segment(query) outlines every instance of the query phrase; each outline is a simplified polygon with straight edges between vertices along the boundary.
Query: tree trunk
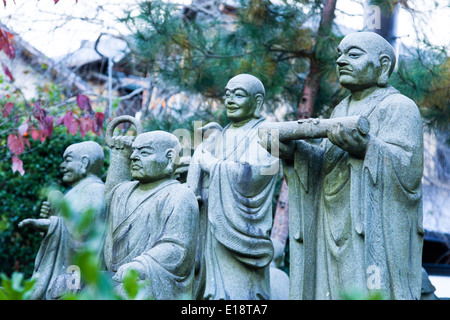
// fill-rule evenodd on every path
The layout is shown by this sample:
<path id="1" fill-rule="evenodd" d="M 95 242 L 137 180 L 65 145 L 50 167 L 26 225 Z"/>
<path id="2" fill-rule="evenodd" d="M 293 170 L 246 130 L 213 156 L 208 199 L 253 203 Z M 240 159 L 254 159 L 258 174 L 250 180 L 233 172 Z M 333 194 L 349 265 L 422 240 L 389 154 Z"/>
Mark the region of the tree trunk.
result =
<path id="1" fill-rule="evenodd" d="M 321 79 L 320 72 L 320 68 L 319 64 L 315 58 L 312 58 L 310 62 L 310 70 L 306 79 L 303 89 L 302 98 L 299 104 L 297 112 L 298 119 L 306 119 L 312 116 L 314 107 L 320 84 Z"/>
<path id="2" fill-rule="evenodd" d="M 316 39 L 316 45 L 310 63 L 310 69 L 303 88 L 302 99 L 299 104 L 297 112 L 298 118 L 301 119 L 308 118 L 312 116 L 317 95 L 318 94 L 321 80 L 321 64 L 320 55 L 316 49 L 318 45 L 324 42 L 329 38 L 331 34 L 337 0 L 327 0 L 324 6 L 321 14 L 321 18 Z M 284 178 L 279 197 L 275 214 L 271 237 L 278 240 L 284 245 L 286 244 L 289 228 L 289 202 L 288 187 Z"/>
<path id="3" fill-rule="evenodd" d="M 289 199 L 288 188 L 285 180 L 283 180 L 277 204 L 275 218 L 274 216 L 273 228 L 271 234 L 271 238 L 279 240 L 283 247 L 286 245 L 287 238 L 289 231 Z"/>

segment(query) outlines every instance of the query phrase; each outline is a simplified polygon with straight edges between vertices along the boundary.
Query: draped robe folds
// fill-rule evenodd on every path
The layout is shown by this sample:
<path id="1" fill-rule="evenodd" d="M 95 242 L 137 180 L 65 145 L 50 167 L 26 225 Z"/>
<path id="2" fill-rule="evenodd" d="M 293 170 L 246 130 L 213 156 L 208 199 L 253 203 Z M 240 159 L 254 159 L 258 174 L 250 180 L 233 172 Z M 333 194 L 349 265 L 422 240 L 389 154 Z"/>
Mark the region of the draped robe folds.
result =
<path id="1" fill-rule="evenodd" d="M 207 199 L 205 199 L 205 184 L 199 188 L 207 207 L 208 220 L 204 258 L 206 273 L 206 285 L 204 293 L 204 299 L 224 299 L 231 300 L 242 299 L 249 300 L 270 298 L 270 285 L 269 264 L 273 257 L 273 245 L 270 238 L 270 232 L 272 225 L 272 198 L 277 176 L 279 172 L 279 160 L 271 155 L 257 143 L 257 129 L 264 119 L 253 119 L 248 123 L 240 128 L 230 129 L 228 125 L 216 138 L 211 152 L 218 160 L 212 167 L 209 175 L 204 174 L 203 178 L 209 181 Z M 201 144 L 196 150 L 189 170 L 188 181 L 193 189 L 197 189 L 199 181 L 192 177 L 196 171 L 195 166 L 199 166 L 196 160 L 201 154 Z"/>
<path id="2" fill-rule="evenodd" d="M 108 206 L 108 228 L 105 243 L 105 265 L 108 271 L 116 273 L 120 266 L 129 263 L 139 265 L 144 268 L 145 274 L 142 282 L 145 286 L 145 297 L 161 300 L 182 299 L 192 299 L 193 291 L 194 264 L 196 244 L 196 239 L 198 231 L 198 206 L 195 195 L 186 187 L 174 179 L 163 183 L 149 192 L 136 208 L 129 208 L 128 201 L 132 193 L 139 186 L 137 181 L 120 183 L 112 191 L 111 202 Z M 118 285 L 120 291 L 121 284 Z"/>
<path id="3" fill-rule="evenodd" d="M 416 104 L 391 87 L 378 89 L 366 98 L 364 106 L 354 112 L 368 118 L 370 125 L 370 138 L 364 159 L 357 158 L 324 139 L 320 147 L 297 140 L 294 162 L 284 161 L 284 168 L 290 192 L 290 201 L 291 299 L 340 299 L 342 293 L 356 288 L 366 293 L 379 288 L 388 299 L 419 299 L 421 291 L 421 263 L 423 239 L 422 208 L 423 141 L 421 117 Z M 346 97 L 333 111 L 332 117 L 354 116 L 348 112 L 350 97 Z"/>
<path id="4" fill-rule="evenodd" d="M 106 217 L 106 207 L 104 199 L 104 184 L 100 178 L 91 176 L 81 180 L 71 189 L 65 194 L 64 199 L 71 208 L 72 214 L 78 215 L 89 209 L 93 209 L 96 215 L 95 223 L 83 235 L 75 234 L 73 227 L 66 219 L 59 215 L 55 216 L 49 216 L 50 224 L 36 257 L 33 277 L 36 281 L 31 299 L 36 300 L 47 300 L 59 298 L 56 293 L 52 292 L 52 286 L 58 276 L 66 275 L 68 267 L 72 264 L 71 260 L 79 248 L 84 244 L 84 240 L 92 230 L 100 231 L 104 225 Z"/>

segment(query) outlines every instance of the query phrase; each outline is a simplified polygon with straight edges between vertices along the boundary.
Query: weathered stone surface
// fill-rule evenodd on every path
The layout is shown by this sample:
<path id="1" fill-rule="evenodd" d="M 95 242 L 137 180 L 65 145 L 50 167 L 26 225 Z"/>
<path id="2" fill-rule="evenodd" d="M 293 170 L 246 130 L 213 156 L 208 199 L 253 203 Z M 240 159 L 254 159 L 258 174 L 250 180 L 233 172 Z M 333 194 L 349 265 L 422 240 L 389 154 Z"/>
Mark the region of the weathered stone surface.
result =
<path id="1" fill-rule="evenodd" d="M 108 210 L 108 221 L 104 252 L 105 264 L 113 279 L 117 284 L 116 288 L 119 293 L 123 293 L 123 279 L 129 269 L 136 270 L 144 287 L 144 297 L 156 299 L 193 299 L 194 263 L 199 225 L 197 200 L 193 192 L 172 177 L 181 147 L 177 138 L 172 134 L 161 131 L 155 131 L 140 134 L 136 137 L 120 136 L 109 139 L 111 150 L 111 162 L 108 172 L 105 191 Z"/>
<path id="2" fill-rule="evenodd" d="M 207 215 L 206 238 L 204 246 L 205 286 L 203 297 L 207 299 L 225 299 L 229 300 L 242 299 L 270 299 L 270 270 L 269 265 L 273 256 L 273 247 L 270 237 L 270 231 L 272 224 L 272 197 L 279 166 L 279 160 L 271 155 L 258 144 L 257 134 L 258 127 L 265 121 L 260 115 L 264 100 L 264 86 L 256 77 L 246 74 L 241 74 L 231 79 L 227 84 L 225 105 L 227 109 L 227 116 L 231 123 L 223 129 L 216 124 L 210 124 L 205 127 L 205 140 L 195 150 L 188 172 L 187 183 L 202 200 L 203 212 Z"/>
<path id="3" fill-rule="evenodd" d="M 73 187 L 64 195 L 60 192 L 49 192 L 48 201 L 44 202 L 41 212 L 42 219 L 26 219 L 19 224 L 20 227 L 33 227 L 46 233 L 36 258 L 33 276 L 36 280 L 35 288 L 31 299 L 60 299 L 66 292 L 75 292 L 81 288 L 68 287 L 67 275 L 68 269 L 72 264 L 72 259 L 74 255 L 94 229 L 99 230 L 103 227 L 106 216 L 106 207 L 104 199 L 104 184 L 99 177 L 104 163 L 103 149 L 95 142 L 88 141 L 71 145 L 65 151 L 63 157 L 64 159 L 60 166 L 63 174 L 63 181 Z M 73 223 L 60 215 L 57 207 L 62 199 L 66 202 L 74 216 L 81 215 L 89 209 L 94 209 L 96 218 L 93 224 L 81 234 L 75 231 Z"/>
<path id="4" fill-rule="evenodd" d="M 338 46 L 337 71 L 340 83 L 352 93 L 333 110 L 331 118 L 346 117 L 361 115 L 369 120 L 370 129 L 367 135 L 339 124 L 330 128 L 326 138 L 319 146 L 300 140 L 280 144 L 279 150 L 290 192 L 290 278 L 291 282 L 290 297 L 294 299 L 340 299 L 342 291 L 357 289 L 366 293 L 380 289 L 388 299 L 419 299 L 421 291 L 421 261 L 423 238 L 422 211 L 423 138 L 421 116 L 415 103 L 387 84 L 395 63 L 395 55 L 392 47 L 381 37 L 369 31 L 347 35 Z"/>
<path id="5" fill-rule="evenodd" d="M 271 296 L 271 300 L 289 300 L 289 287 L 290 283 L 289 280 L 289 276 L 283 271 L 281 269 L 284 265 L 284 247 L 281 242 L 277 239 L 271 238 L 274 245 L 274 257 L 270 265 L 270 276 Z"/>

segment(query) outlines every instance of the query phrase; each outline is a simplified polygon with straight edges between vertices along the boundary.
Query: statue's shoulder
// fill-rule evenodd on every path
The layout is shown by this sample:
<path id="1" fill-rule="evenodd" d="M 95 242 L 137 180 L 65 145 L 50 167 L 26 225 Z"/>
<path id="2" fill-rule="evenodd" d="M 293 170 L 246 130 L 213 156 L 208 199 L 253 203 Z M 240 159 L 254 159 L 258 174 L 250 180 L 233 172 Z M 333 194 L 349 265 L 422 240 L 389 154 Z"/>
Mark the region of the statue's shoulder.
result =
<path id="1" fill-rule="evenodd" d="M 345 116 L 347 112 L 347 110 L 349 103 L 350 99 L 350 95 L 349 95 L 346 97 L 341 101 L 334 107 L 330 117 L 332 118 L 337 117 Z"/>
<path id="2" fill-rule="evenodd" d="M 78 190 L 89 195 L 96 196 L 100 193 L 104 193 L 105 184 L 104 183 L 100 178 L 96 177 L 87 177 L 76 186 L 74 188 Z"/>
<path id="3" fill-rule="evenodd" d="M 112 189 L 111 193 L 114 194 L 125 192 L 130 190 L 139 182 L 137 181 L 126 181 L 124 182 L 119 183 Z"/>
<path id="4" fill-rule="evenodd" d="M 165 188 L 166 192 L 167 192 L 172 196 L 181 198 L 190 197 L 194 197 L 195 199 L 195 196 L 193 192 L 188 185 L 184 183 L 180 183 L 178 180 L 174 180 L 173 183 L 172 183 Z"/>
<path id="5" fill-rule="evenodd" d="M 104 189 L 105 184 L 100 178 L 96 178 L 94 179 L 90 179 L 87 184 L 88 187 L 93 188 L 100 188 Z"/>
<path id="6" fill-rule="evenodd" d="M 403 106 L 409 107 L 413 106 L 417 107 L 417 106 L 413 100 L 399 92 L 400 91 L 394 90 L 396 91 L 393 91 L 385 97 L 382 102 L 385 103 L 394 103 L 400 106 L 405 105 Z"/>
<path id="7" fill-rule="evenodd" d="M 162 188 L 157 191 L 155 198 L 159 208 L 164 208 L 163 211 L 167 214 L 173 214 L 181 218 L 180 223 L 184 223 L 186 221 L 183 219 L 198 219 L 199 210 L 197 198 L 195 195 L 186 184 L 183 184 L 176 180 L 174 180 Z"/>
<path id="8" fill-rule="evenodd" d="M 391 109 L 395 108 L 395 112 L 402 114 L 409 114 L 420 115 L 419 108 L 413 100 L 396 90 L 389 94 L 381 101 L 380 106 L 382 108 Z"/>

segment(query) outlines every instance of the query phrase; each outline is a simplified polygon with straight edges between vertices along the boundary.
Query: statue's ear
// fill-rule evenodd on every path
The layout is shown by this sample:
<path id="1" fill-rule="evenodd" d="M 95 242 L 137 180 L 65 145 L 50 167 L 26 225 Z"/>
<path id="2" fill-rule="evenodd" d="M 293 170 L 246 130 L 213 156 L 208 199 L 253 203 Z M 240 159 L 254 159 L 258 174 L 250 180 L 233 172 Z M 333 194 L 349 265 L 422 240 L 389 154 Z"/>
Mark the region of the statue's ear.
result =
<path id="1" fill-rule="evenodd" d="M 89 168 L 90 161 L 89 157 L 85 155 L 86 156 L 82 156 L 81 161 L 83 165 L 83 166 L 87 171 L 88 166 Z"/>
<path id="2" fill-rule="evenodd" d="M 176 166 L 179 165 L 180 161 L 180 155 L 179 157 L 180 150 L 181 149 L 177 146 L 173 148 L 167 149 L 165 154 L 169 161 L 167 167 L 168 173 L 169 171 L 171 175 L 175 170 Z"/>
<path id="3" fill-rule="evenodd" d="M 261 114 L 262 107 L 264 102 L 264 96 L 260 93 L 259 93 L 255 95 L 255 101 L 256 105 L 255 110 L 253 114 L 254 118 L 260 118 Z"/>
<path id="4" fill-rule="evenodd" d="M 392 63 L 391 59 L 388 55 L 384 54 L 383 53 L 380 57 L 380 61 L 381 69 L 379 77 L 377 82 L 378 86 L 383 87 L 387 86 L 390 75 L 390 71 Z"/>

